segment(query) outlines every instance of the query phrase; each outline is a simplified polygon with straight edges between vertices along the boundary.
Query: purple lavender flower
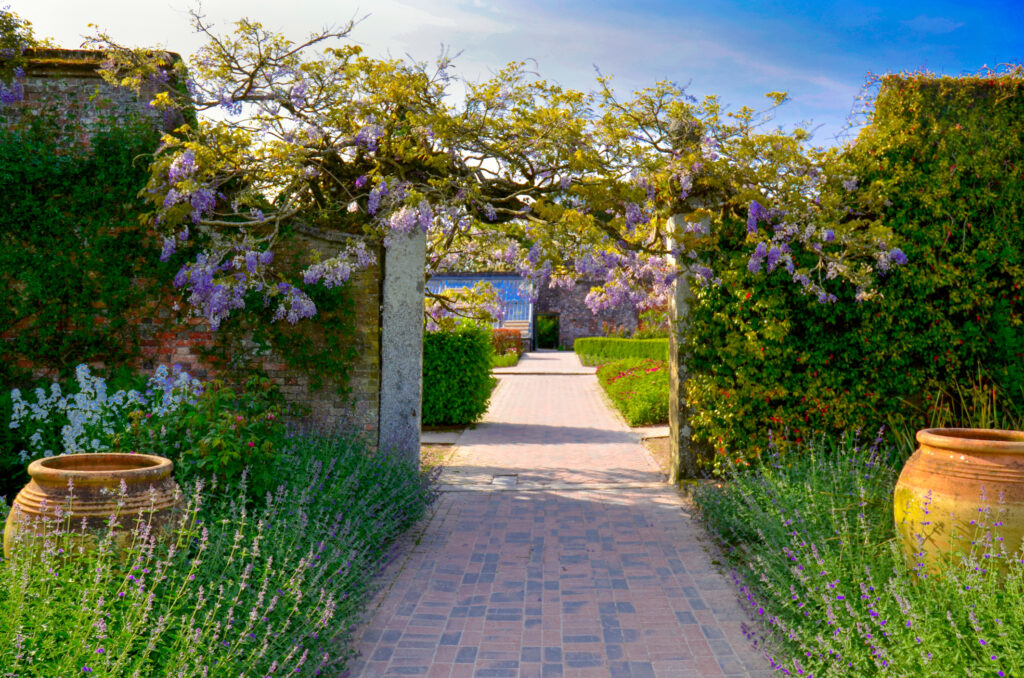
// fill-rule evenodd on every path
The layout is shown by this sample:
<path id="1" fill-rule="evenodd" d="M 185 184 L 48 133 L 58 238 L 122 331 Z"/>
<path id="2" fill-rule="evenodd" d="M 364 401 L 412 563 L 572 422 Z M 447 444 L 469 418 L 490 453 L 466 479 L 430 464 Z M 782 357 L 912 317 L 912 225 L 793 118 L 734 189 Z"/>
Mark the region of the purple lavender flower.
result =
<path id="1" fill-rule="evenodd" d="M 171 164 L 168 171 L 168 178 L 171 183 L 176 183 L 190 177 L 196 171 L 195 154 L 190 148 L 177 157 Z"/>
<path id="2" fill-rule="evenodd" d="M 354 138 L 354 143 L 359 146 L 363 147 L 372 152 L 377 150 L 379 139 L 383 136 L 384 130 L 380 125 L 371 124 L 361 128 Z"/>
<path id="3" fill-rule="evenodd" d="M 417 214 L 417 218 L 420 229 L 425 233 L 426 233 L 434 218 L 434 213 L 429 203 L 425 200 L 421 200 L 418 206 Z"/>
<path id="4" fill-rule="evenodd" d="M 175 251 L 175 242 L 174 238 L 165 237 L 163 240 L 163 245 L 159 261 L 164 262 L 168 261 Z"/>
<path id="5" fill-rule="evenodd" d="M 370 191 L 367 201 L 367 208 L 370 215 L 375 215 L 379 208 L 381 193 L 379 189 L 376 187 Z"/>
<path id="6" fill-rule="evenodd" d="M 497 217 L 495 209 L 490 203 L 484 205 L 483 209 L 486 219 L 490 222 L 495 221 Z"/>
<path id="7" fill-rule="evenodd" d="M 198 223 L 204 215 L 210 213 L 214 209 L 216 202 L 216 197 L 213 190 L 208 188 L 202 188 L 194 192 L 190 198 L 190 203 L 193 209 L 191 217 L 194 223 Z"/>
<path id="8" fill-rule="evenodd" d="M 404 206 L 397 211 L 391 214 L 388 220 L 388 224 L 391 230 L 402 233 L 410 233 L 416 228 L 417 224 L 419 211 Z"/>
<path id="9" fill-rule="evenodd" d="M 890 262 L 894 265 L 905 265 L 908 260 L 905 254 L 898 248 L 893 248 L 889 253 L 889 258 Z"/>
<path id="10" fill-rule="evenodd" d="M 362 188 L 368 180 L 368 175 L 365 174 L 358 177 L 355 182 L 355 187 L 358 189 Z"/>
<path id="11" fill-rule="evenodd" d="M 759 221 L 767 220 L 768 216 L 768 212 L 756 201 L 752 201 L 749 206 L 747 224 L 747 232 L 751 234 L 756 234 Z"/>
<path id="12" fill-rule="evenodd" d="M 751 256 L 747 267 L 750 272 L 755 274 L 760 272 L 763 262 L 767 255 L 767 248 L 764 242 L 759 242 L 755 250 Z"/>
<path id="13" fill-rule="evenodd" d="M 260 253 L 256 251 L 250 250 L 245 253 L 245 263 L 246 269 L 249 273 L 253 273 L 258 269 L 259 265 Z"/>

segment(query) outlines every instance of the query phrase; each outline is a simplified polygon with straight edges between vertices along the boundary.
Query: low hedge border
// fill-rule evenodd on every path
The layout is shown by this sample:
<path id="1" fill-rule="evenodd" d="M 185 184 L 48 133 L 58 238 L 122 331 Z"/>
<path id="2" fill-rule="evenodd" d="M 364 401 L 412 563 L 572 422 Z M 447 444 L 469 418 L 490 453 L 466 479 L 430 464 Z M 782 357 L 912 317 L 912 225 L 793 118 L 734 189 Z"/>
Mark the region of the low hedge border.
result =
<path id="1" fill-rule="evenodd" d="M 633 358 L 668 362 L 669 356 L 669 342 L 668 338 L 648 339 L 635 339 L 596 337 L 578 338 L 574 344 L 574 349 L 583 365 L 599 365 L 610 360 Z"/>

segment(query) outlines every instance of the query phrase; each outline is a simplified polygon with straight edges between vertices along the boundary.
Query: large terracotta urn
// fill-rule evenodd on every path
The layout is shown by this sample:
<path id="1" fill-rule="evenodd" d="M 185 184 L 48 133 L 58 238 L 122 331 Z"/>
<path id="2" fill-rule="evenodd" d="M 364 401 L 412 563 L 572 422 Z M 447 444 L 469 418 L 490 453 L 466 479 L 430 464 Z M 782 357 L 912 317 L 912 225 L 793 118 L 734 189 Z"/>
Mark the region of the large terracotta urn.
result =
<path id="1" fill-rule="evenodd" d="M 4 554 L 8 559 L 18 544 L 37 541 L 34 536 L 71 528 L 89 549 L 108 531 L 111 516 L 117 514 L 116 542 L 123 544 L 129 541 L 140 517 L 150 526 L 150 533 L 158 539 L 169 536 L 182 502 L 180 490 L 172 476 L 173 462 L 157 455 L 114 453 L 61 455 L 35 460 L 28 467 L 30 481 L 15 498 L 4 530 Z M 65 516 L 70 509 L 72 518 L 56 520 L 58 513 Z M 69 480 L 74 494 L 69 504 Z"/>
<path id="2" fill-rule="evenodd" d="M 919 447 L 906 463 L 899 477 L 894 494 L 895 523 L 906 562 L 912 569 L 934 573 L 955 554 L 975 552 L 979 558 L 998 566 L 999 537 L 1006 552 L 1012 555 L 1020 548 L 1024 529 L 1024 432 L 988 429 L 948 428 L 920 430 L 916 435 Z"/>

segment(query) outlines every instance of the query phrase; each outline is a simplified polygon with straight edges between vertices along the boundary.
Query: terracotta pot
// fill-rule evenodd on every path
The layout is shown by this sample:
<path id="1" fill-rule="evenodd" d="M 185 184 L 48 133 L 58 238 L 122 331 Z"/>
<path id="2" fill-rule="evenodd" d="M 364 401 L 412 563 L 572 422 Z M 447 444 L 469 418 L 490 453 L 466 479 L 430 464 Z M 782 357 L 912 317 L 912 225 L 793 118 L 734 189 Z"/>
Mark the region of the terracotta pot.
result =
<path id="1" fill-rule="evenodd" d="M 972 541 L 985 540 L 994 526 L 993 536 L 1002 537 L 1007 553 L 1013 554 L 1020 548 L 1024 529 L 1024 432 L 987 429 L 950 429 L 923 429 L 916 434 L 919 447 L 906 463 L 895 486 L 894 499 L 895 521 L 905 559 L 911 568 L 935 573 L 951 553 L 972 551 Z"/>
<path id="2" fill-rule="evenodd" d="M 70 526 L 75 532 L 80 532 L 84 518 L 86 530 L 82 537 L 90 548 L 100 536 L 107 534 L 109 518 L 117 512 L 119 525 L 115 528 L 118 543 L 128 542 L 141 511 L 143 520 L 151 525 L 151 533 L 159 539 L 169 535 L 182 500 L 179 488 L 172 476 L 173 464 L 170 460 L 156 455 L 112 453 L 62 455 L 33 461 L 28 468 L 31 480 L 18 494 L 11 507 L 4 533 L 4 555 L 9 558 L 19 532 L 30 531 L 36 535 L 51 530 L 58 510 L 68 511 L 69 480 L 73 486 Z M 118 501 L 125 504 L 118 510 Z M 125 494 L 121 498 L 123 481 Z"/>

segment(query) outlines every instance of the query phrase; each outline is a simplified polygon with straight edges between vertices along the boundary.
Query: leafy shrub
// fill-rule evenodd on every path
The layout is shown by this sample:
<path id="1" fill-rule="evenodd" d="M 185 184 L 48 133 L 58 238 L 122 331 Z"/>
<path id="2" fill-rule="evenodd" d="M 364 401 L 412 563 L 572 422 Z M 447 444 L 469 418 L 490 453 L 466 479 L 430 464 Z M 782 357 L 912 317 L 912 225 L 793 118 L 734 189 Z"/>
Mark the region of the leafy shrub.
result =
<path id="1" fill-rule="evenodd" d="M 690 321 L 691 380 L 687 395 L 695 437 L 715 446 L 723 459 L 765 451 L 769 432 L 797 441 L 823 431 L 831 435 L 859 428 L 870 430 L 887 423 L 913 430 L 928 421 L 925 409 L 940 392 L 976 377 L 979 370 L 1001 391 L 1015 396 L 1024 385 L 1024 304 L 1020 288 L 1024 283 L 1024 180 L 1020 170 L 1024 139 L 1019 122 L 1024 114 L 1024 78 L 1017 72 L 993 77 L 940 78 L 889 75 L 881 85 L 871 123 L 847 152 L 822 191 L 821 201 L 847 201 L 850 218 L 867 227 L 879 222 L 897 233 L 909 263 L 886 271 L 882 260 L 881 297 L 857 302 L 854 288 L 844 291 L 836 304 L 817 304 L 798 291 L 780 266 L 774 275 L 749 275 L 739 259 L 720 269 L 741 272 L 722 276 L 722 285 L 697 288 Z M 742 241 L 747 235 L 741 223 L 729 237 Z"/>
<path id="2" fill-rule="evenodd" d="M 559 320 L 558 316 L 550 315 L 538 315 L 535 319 L 537 348 L 558 348 L 560 339 L 559 334 Z"/>
<path id="3" fill-rule="evenodd" d="M 492 340 L 488 330 L 475 327 L 462 327 L 450 332 L 427 332 L 424 336 L 422 421 L 424 425 L 450 425 L 471 423 L 480 418 L 486 411 L 492 389 L 496 381 L 490 375 Z"/>
<path id="4" fill-rule="evenodd" d="M 632 339 L 645 339 L 668 338 L 670 326 L 669 323 L 668 310 L 664 308 L 658 308 L 645 311 L 639 314 L 639 323 L 637 328 L 632 335 Z"/>
<path id="5" fill-rule="evenodd" d="M 122 371 L 113 373 L 109 379 L 94 375 L 86 364 L 76 367 L 75 379 L 63 382 L 41 382 L 24 395 L 18 388 L 0 394 L 0 465 L 6 472 L 0 479 L 0 494 L 11 498 L 29 481 L 27 466 L 33 459 L 65 453 L 107 451 L 111 446 L 114 436 L 128 428 L 132 411 L 139 410 L 150 415 L 171 412 L 199 392 L 199 383 L 177 368 L 159 367 L 150 379 Z"/>
<path id="6" fill-rule="evenodd" d="M 1024 609 L 1019 602 L 1024 592 L 1024 561 L 1019 554 L 1000 554 L 997 523 L 988 524 L 989 534 L 977 543 L 976 551 L 955 556 L 939 578 L 908 570 L 894 536 L 892 493 L 899 469 L 891 460 L 903 458 L 907 451 L 871 445 L 861 445 L 854 436 L 803 443 L 796 454 L 779 455 L 773 448 L 744 473 L 730 472 L 724 483 L 702 487 L 694 495 L 705 523 L 722 544 L 752 614 L 767 631 L 774 666 L 788 675 L 845 676 L 881 676 L 1024 675 Z M 979 521 L 998 521 L 999 505 L 979 515 Z M 993 559 L 1004 559 L 1005 575 L 999 575 Z"/>
<path id="7" fill-rule="evenodd" d="M 247 486 L 252 497 L 260 497 L 277 483 L 272 463 L 284 440 L 283 398 L 266 377 L 250 377 L 242 391 L 236 391 L 218 380 L 209 382 L 198 396 L 182 404 L 176 411 L 156 414 L 135 410 L 129 416 L 129 424 L 123 432 L 113 437 L 113 451 L 139 452 L 167 456 L 175 462 L 175 477 L 184 482 L 196 477 L 208 479 L 215 475 L 229 493 L 236 492 L 247 469 Z"/>
<path id="8" fill-rule="evenodd" d="M 522 352 L 522 336 L 519 330 L 496 328 L 492 330 L 492 341 L 493 351 L 496 356 L 503 356 L 513 352 L 520 356 Z"/>
<path id="9" fill-rule="evenodd" d="M 630 426 L 638 426 L 668 423 L 669 383 L 668 364 L 662 361 L 629 358 L 604 363 L 597 371 L 598 379 L 607 394 Z"/>
<path id="10" fill-rule="evenodd" d="M 609 360 L 628 358 L 645 359 L 668 362 L 668 339 L 631 339 L 611 337 L 589 337 L 576 339 L 574 349 L 583 364 L 590 365 L 598 365 Z"/>
<path id="11" fill-rule="evenodd" d="M 34 389 L 32 398 L 26 400 L 17 388 L 10 392 L 11 411 L 10 430 L 19 432 L 18 446 L 3 450 L 4 464 L 23 470 L 31 460 L 57 454 L 111 451 L 150 453 L 170 458 L 176 464 L 176 477 L 186 481 L 198 475 L 208 479 L 216 473 L 225 489 L 236 490 L 244 468 L 250 467 L 248 486 L 253 496 L 260 496 L 276 482 L 269 466 L 284 437 L 283 398 L 267 378 L 251 378 L 239 393 L 216 380 L 204 386 L 177 367 L 160 366 L 140 390 L 126 389 L 109 392 L 107 380 L 92 374 L 88 365 L 79 365 L 74 383 L 62 385 L 56 382 Z M 15 479 L 19 484 L 5 488 L 8 493 L 16 492 L 27 480 L 22 473 Z"/>
<path id="12" fill-rule="evenodd" d="M 518 363 L 520 356 L 516 352 L 511 352 L 504 355 L 493 355 L 491 358 L 491 368 L 500 367 L 509 367 L 514 366 Z"/>
<path id="13" fill-rule="evenodd" d="M 42 549 L 15 549 L 14 557 L 0 568 L 0 597 L 6 604 L 0 619 L 0 665 L 13 676 L 209 676 L 342 674 L 352 650 L 348 642 L 371 590 L 372 577 L 385 565 L 388 545 L 423 513 L 432 491 L 414 466 L 340 437 L 299 436 L 271 466 L 283 482 L 261 508 L 247 509 L 244 501 L 212 501 L 198 485 L 175 532 L 173 549 L 147 541 L 145 524 L 135 527 L 136 541 L 127 554 L 112 552 L 109 539 L 87 557 L 60 555 L 71 551 L 67 533 L 75 529 L 71 518 Z"/>

